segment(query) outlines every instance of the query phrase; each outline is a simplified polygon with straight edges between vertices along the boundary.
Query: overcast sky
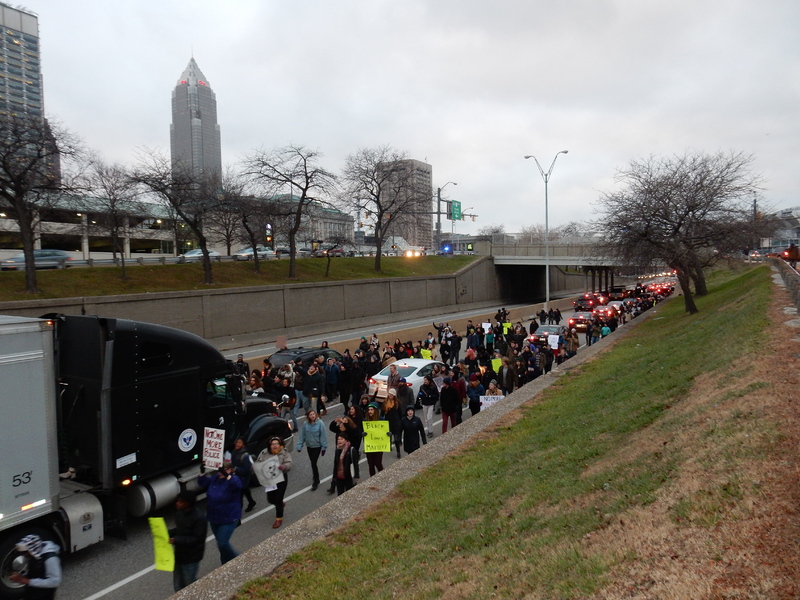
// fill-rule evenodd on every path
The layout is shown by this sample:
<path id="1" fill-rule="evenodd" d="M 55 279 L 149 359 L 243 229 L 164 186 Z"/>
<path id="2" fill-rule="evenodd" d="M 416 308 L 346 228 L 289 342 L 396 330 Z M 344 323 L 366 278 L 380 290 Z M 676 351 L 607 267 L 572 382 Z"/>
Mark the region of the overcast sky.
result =
<path id="1" fill-rule="evenodd" d="M 763 201 L 776 209 L 800 206 L 800 1 L 793 0 L 392 0 L 28 0 L 21 4 L 39 15 L 46 111 L 111 162 L 132 164 L 137 150 L 146 147 L 168 153 L 172 91 L 192 54 L 216 94 L 224 165 L 232 165 L 254 150 L 298 143 L 323 152 L 322 165 L 338 173 L 347 155 L 361 148 L 387 144 L 433 166 L 434 187 L 453 181 L 444 192 L 479 218 L 457 223 L 456 232 L 469 234 L 488 224 L 503 224 L 508 232 L 544 220 L 544 184 L 530 154 L 537 156 L 545 171 L 561 149 L 549 186 L 551 226 L 598 217 L 593 206 L 600 193 L 614 189 L 614 173 L 632 159 L 693 151 L 740 151 L 754 155 L 754 168 L 767 182 Z"/>

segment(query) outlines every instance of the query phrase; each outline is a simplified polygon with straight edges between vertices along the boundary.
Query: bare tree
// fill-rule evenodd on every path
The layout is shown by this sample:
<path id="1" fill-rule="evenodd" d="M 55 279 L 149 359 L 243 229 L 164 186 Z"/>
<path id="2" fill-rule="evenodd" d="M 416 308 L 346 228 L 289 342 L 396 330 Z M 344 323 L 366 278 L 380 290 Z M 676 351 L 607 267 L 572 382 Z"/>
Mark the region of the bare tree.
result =
<path id="1" fill-rule="evenodd" d="M 505 234 L 505 226 L 502 224 L 490 224 L 482 227 L 478 230 L 477 235 L 483 236 L 487 236 L 500 235 Z"/>
<path id="2" fill-rule="evenodd" d="M 422 194 L 430 200 L 430 189 L 426 192 L 416 188 L 413 170 L 406 167 L 407 154 L 397 151 L 388 145 L 371 148 L 364 148 L 347 157 L 342 178 L 340 201 L 352 211 L 374 219 L 375 250 L 375 259 L 374 268 L 378 273 L 381 269 L 381 252 L 385 237 L 395 223 L 419 214 Z"/>
<path id="3" fill-rule="evenodd" d="M 623 190 L 603 195 L 599 200 L 605 214 L 598 226 L 605 235 L 608 251 L 632 264 L 652 264 L 659 260 L 674 269 L 683 291 L 686 310 L 691 313 L 698 312 L 690 287 L 693 282 L 697 296 L 707 293 L 703 268 L 735 248 L 747 245 L 762 227 L 752 213 L 751 200 L 760 188 L 760 177 L 750 171 L 752 156 L 735 152 L 711 154 L 700 153 L 635 161 L 617 174 L 617 181 L 624 186 Z"/>
<path id="4" fill-rule="evenodd" d="M 142 187 L 145 191 L 151 194 L 160 202 L 174 211 L 177 216 L 192 232 L 197 239 L 203 254 L 204 276 L 204 284 L 213 285 L 213 274 L 208 249 L 208 240 L 205 229 L 207 216 L 218 207 L 220 202 L 220 183 L 217 177 L 197 177 L 189 169 L 173 168 L 169 159 L 153 151 L 145 150 L 139 158 L 139 162 L 132 172 L 131 180 Z"/>
<path id="5" fill-rule="evenodd" d="M 303 146 L 290 145 L 270 151 L 258 150 L 245 159 L 245 170 L 255 183 L 260 185 L 263 195 L 268 198 L 273 198 L 282 193 L 288 193 L 288 204 L 291 208 L 293 218 L 288 233 L 290 251 L 289 272 L 289 279 L 296 279 L 296 236 L 303 222 L 303 218 L 310 204 L 315 201 L 324 202 L 333 193 L 336 180 L 335 175 L 318 165 L 321 153 L 307 149 Z"/>
<path id="6" fill-rule="evenodd" d="M 208 213 L 205 228 L 207 237 L 220 241 L 226 246 L 226 254 L 230 257 L 233 245 L 242 239 L 240 201 L 244 196 L 243 191 L 244 183 L 240 175 L 228 168 L 221 178 L 220 183 L 218 202 L 214 210 Z"/>
<path id="7" fill-rule="evenodd" d="M 39 293 L 34 260 L 35 230 L 41 210 L 50 206 L 58 195 L 71 189 L 64 181 L 61 170 L 63 161 L 79 157 L 81 150 L 80 144 L 75 136 L 59 126 L 50 124 L 43 118 L 30 115 L 15 115 L 0 117 L 0 207 L 4 208 L 17 223 L 19 228 L 26 268 L 26 292 Z"/>
<path id="8" fill-rule="evenodd" d="M 97 155 L 90 157 L 88 166 L 81 178 L 81 185 L 88 194 L 92 195 L 92 203 L 96 210 L 93 227 L 108 235 L 112 243 L 112 254 L 115 262 L 119 253 L 121 262 L 121 279 L 127 280 L 125 256 L 122 239 L 129 227 L 131 218 L 140 216 L 145 213 L 144 205 L 136 200 L 138 193 L 137 186 L 131 179 L 130 174 L 125 167 L 117 164 L 109 165 Z"/>

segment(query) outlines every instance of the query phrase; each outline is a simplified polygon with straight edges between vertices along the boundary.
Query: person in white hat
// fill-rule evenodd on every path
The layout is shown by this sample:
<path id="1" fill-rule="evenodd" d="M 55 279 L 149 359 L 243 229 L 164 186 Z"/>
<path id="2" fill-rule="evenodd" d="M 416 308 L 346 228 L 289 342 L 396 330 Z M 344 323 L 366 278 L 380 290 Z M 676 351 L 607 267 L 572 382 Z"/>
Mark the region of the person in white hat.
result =
<path id="1" fill-rule="evenodd" d="M 32 534 L 21 539 L 16 546 L 16 550 L 29 559 L 26 574 L 15 572 L 10 575 L 9 579 L 16 583 L 27 586 L 22 598 L 34 598 L 51 599 L 55 597 L 55 593 L 62 580 L 61 562 L 58 554 L 60 550 L 58 545 L 48 540 L 42 540 L 38 535 Z"/>

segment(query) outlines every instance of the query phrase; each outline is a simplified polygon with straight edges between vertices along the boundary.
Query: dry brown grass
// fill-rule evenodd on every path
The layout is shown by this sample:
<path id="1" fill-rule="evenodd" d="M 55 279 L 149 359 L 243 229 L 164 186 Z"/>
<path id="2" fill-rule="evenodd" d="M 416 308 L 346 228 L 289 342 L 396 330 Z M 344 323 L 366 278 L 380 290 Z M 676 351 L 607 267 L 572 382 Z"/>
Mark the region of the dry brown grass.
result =
<path id="1" fill-rule="evenodd" d="M 659 491 L 657 502 L 630 510 L 584 540 L 586 549 L 618 560 L 610 575 L 611 583 L 595 597 L 611 600 L 643 599 L 787 599 L 800 597 L 800 499 L 797 449 L 800 442 L 800 420 L 797 403 L 800 340 L 797 331 L 783 325 L 789 319 L 782 309 L 791 304 L 783 289 L 776 292 L 769 313 L 773 326 L 760 356 L 724 375 L 699 376 L 689 397 L 672 407 L 668 416 L 653 427 L 633 435 L 630 443 L 591 467 L 596 473 L 622 459 L 649 453 L 679 453 L 681 465 L 675 478 Z"/>

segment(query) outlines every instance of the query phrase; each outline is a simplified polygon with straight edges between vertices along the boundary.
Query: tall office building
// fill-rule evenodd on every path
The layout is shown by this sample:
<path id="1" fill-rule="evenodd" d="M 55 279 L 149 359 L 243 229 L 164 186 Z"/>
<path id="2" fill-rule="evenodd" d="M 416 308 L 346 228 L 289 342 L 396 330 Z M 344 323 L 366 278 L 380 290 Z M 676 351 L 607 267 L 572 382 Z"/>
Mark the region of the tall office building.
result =
<path id="1" fill-rule="evenodd" d="M 172 94 L 172 123 L 170 127 L 171 151 L 172 164 L 174 168 L 190 169 L 194 176 L 220 176 L 222 172 L 220 130 L 217 120 L 217 106 L 215 94 L 194 59 L 192 57 Z"/>
<path id="2" fill-rule="evenodd" d="M 402 237 L 409 245 L 431 248 L 433 244 L 433 222 L 432 165 L 412 158 L 379 165 L 380 170 L 390 169 L 395 177 L 400 179 L 403 183 L 405 198 L 400 201 L 403 206 L 403 214 L 398 216 L 387 233 L 388 235 Z"/>
<path id="3" fill-rule="evenodd" d="M 25 115 L 44 116 L 39 41 L 38 19 L 36 15 L 10 6 L 0 2 L 0 69 L 0 115 Z"/>

